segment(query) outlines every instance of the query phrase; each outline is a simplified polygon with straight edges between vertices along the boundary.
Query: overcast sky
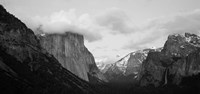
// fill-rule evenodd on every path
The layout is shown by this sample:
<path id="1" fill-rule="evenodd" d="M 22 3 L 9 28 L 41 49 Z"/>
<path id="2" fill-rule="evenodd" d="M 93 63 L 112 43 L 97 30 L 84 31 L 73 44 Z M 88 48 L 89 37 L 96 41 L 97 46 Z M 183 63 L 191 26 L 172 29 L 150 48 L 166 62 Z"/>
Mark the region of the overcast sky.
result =
<path id="1" fill-rule="evenodd" d="M 162 47 L 169 34 L 189 32 L 199 34 L 200 30 L 200 0 L 1 0 L 0 2 L 9 12 L 13 14 L 27 24 L 27 26 L 34 30 L 42 25 L 41 29 L 45 32 L 51 33 L 52 32 L 59 32 L 70 31 L 78 33 L 84 35 L 85 39 L 85 44 L 94 56 L 96 61 L 102 60 L 108 63 L 112 63 L 120 58 L 133 51 L 140 49 L 155 47 Z"/>

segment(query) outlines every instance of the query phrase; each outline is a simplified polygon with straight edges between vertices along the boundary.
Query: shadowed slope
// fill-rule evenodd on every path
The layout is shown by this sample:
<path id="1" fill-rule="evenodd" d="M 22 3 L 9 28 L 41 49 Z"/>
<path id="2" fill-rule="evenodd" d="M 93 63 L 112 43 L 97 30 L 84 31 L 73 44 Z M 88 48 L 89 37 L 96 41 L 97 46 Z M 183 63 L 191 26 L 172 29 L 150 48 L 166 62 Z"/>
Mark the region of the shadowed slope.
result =
<path id="1" fill-rule="evenodd" d="M 83 80 L 82 80 L 61 66 L 61 65 L 54 57 L 41 47 L 39 42 L 33 32 L 24 24 L 14 16 L 10 14 L 0 5 L 0 77 L 1 75 L 0 84 L 0 88 L 1 94 L 5 93 L 6 94 L 62 94 L 90 94 L 94 93 L 89 84 Z"/>

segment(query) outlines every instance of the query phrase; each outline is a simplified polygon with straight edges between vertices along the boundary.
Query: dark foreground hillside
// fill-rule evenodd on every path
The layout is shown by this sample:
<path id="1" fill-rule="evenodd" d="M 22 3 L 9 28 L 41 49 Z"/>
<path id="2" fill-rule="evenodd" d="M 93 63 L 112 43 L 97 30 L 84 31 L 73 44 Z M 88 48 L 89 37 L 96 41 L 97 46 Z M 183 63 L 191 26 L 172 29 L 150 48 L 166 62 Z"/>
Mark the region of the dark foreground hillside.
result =
<path id="1" fill-rule="evenodd" d="M 90 94 L 94 93 L 90 86 L 87 82 L 82 80 L 61 66 L 61 65 L 54 57 L 41 47 L 39 42 L 35 35 L 34 35 L 33 31 L 26 27 L 26 25 L 19 20 L 17 18 L 10 14 L 0 5 L 0 94 Z"/>
<path id="2" fill-rule="evenodd" d="M 186 74 L 182 75 L 181 72 L 175 72 L 179 74 L 173 75 L 169 74 L 170 72 L 163 72 L 155 71 L 161 74 L 161 79 L 157 80 L 157 76 L 152 73 L 156 70 L 152 70 L 144 69 L 140 77 L 139 82 L 135 81 L 129 81 L 106 83 L 104 82 L 91 84 L 81 79 L 63 67 L 53 55 L 49 54 L 46 50 L 42 48 L 39 41 L 32 31 L 23 23 L 18 19 L 9 13 L 0 5 L 0 94 L 178 94 L 176 93 L 185 94 L 200 94 L 200 74 L 198 74 L 199 65 L 200 61 L 200 51 L 198 47 L 194 48 L 193 52 L 188 51 L 189 55 L 181 57 L 175 57 L 163 58 L 159 60 L 163 61 L 174 60 L 179 62 L 178 64 L 182 65 L 181 60 L 188 66 L 192 65 L 192 68 L 187 68 Z M 144 68 L 151 66 L 152 69 L 158 69 L 157 67 L 162 68 L 160 69 L 166 68 L 167 65 L 156 64 L 160 62 L 153 62 L 147 63 L 150 61 L 155 60 L 157 61 L 159 59 L 152 58 L 154 54 L 151 54 L 145 62 Z M 173 84 L 173 78 L 181 78 L 178 84 Z M 171 50 L 163 50 L 170 55 L 170 51 L 175 47 L 170 48 L 172 46 L 166 46 Z M 159 82 L 159 85 L 155 87 L 155 82 Z M 149 64 L 153 64 L 156 63 L 155 66 L 147 65 Z M 170 70 L 170 67 L 168 67 L 164 70 Z M 177 64 L 175 68 L 180 69 Z M 143 83 L 146 86 L 141 86 L 141 83 Z M 190 48 L 191 45 L 188 44 Z M 174 63 L 175 65 L 178 63 Z"/>

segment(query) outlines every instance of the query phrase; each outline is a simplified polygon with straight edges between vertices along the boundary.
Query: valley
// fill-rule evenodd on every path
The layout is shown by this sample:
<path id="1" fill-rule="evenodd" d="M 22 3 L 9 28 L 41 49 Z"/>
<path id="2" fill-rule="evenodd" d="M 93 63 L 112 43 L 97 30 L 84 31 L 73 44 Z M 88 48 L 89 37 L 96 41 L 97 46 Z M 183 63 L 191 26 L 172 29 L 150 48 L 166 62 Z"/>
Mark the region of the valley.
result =
<path id="1" fill-rule="evenodd" d="M 84 46 L 84 39 L 83 35 L 70 32 L 66 32 L 61 34 L 51 33 L 53 34 L 43 33 L 37 35 L 20 20 L 16 17 L 8 12 L 6 10 L 1 4 L 0 7 L 0 93 L 3 94 L 162 94 L 175 94 L 179 93 L 184 94 L 200 94 L 200 37 L 197 35 L 189 33 L 179 34 L 173 34 L 169 35 L 163 47 L 154 49 L 142 49 L 137 51 L 131 52 L 127 55 L 114 63 L 107 65 L 96 65 L 93 54 Z"/>

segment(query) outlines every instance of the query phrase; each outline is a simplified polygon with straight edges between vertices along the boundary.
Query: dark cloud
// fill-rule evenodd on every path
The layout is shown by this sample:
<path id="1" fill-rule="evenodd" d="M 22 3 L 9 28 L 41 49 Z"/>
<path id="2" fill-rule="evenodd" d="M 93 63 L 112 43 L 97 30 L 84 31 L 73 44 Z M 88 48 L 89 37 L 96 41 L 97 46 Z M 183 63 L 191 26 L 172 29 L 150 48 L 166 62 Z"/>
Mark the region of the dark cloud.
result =
<path id="1" fill-rule="evenodd" d="M 131 33 L 135 31 L 134 26 L 131 21 L 129 17 L 121 10 L 115 9 L 108 11 L 102 15 L 98 16 L 96 20 L 97 23 L 101 26 L 111 29 L 113 31 L 110 33 L 117 34 L 127 34 Z"/>
<path id="2" fill-rule="evenodd" d="M 68 12 L 64 11 L 62 11 L 54 13 L 51 15 L 43 17 L 38 16 L 33 18 L 32 20 L 28 19 L 24 19 L 27 24 L 36 32 L 34 33 L 38 33 L 38 30 L 36 30 L 39 26 L 41 30 L 46 33 L 57 33 L 72 32 L 80 34 L 84 36 L 84 38 L 90 42 L 96 41 L 102 39 L 102 35 L 99 33 L 97 29 L 98 27 L 94 25 L 90 25 L 92 24 L 91 19 L 90 17 L 86 15 L 82 15 L 79 17 L 76 16 L 75 11 L 76 10 L 69 10 Z M 89 27 L 85 27 L 85 25 L 87 26 Z M 82 20 L 83 19 L 85 20 Z M 43 27 L 40 27 L 41 26 Z"/>
<path id="3" fill-rule="evenodd" d="M 82 34 L 87 41 L 88 39 L 88 42 L 92 42 L 97 41 L 102 39 L 102 36 L 100 34 L 96 33 L 91 33 L 91 31 L 84 30 L 86 31 L 82 30 L 83 33 L 79 33 Z M 78 33 L 80 32 L 76 32 Z"/>

